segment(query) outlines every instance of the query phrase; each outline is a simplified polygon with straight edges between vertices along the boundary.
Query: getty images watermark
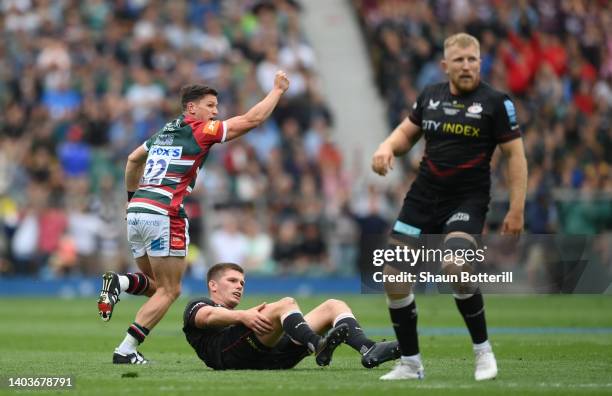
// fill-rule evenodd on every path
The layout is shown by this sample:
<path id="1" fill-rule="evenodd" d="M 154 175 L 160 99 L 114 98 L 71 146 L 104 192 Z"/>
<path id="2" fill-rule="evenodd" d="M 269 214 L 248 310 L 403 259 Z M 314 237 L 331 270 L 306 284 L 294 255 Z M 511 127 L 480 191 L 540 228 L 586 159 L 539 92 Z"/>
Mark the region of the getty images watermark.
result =
<path id="1" fill-rule="evenodd" d="M 452 293 L 458 284 L 476 284 L 484 292 L 496 294 L 545 294 L 572 293 L 587 294 L 612 293 L 612 233 L 588 236 L 574 235 L 530 235 L 518 237 L 495 235 L 476 235 L 472 244 L 448 246 L 445 235 L 420 235 L 418 239 L 409 237 L 404 240 L 396 240 L 389 246 L 389 235 L 369 235 L 360 246 L 359 259 L 362 293 L 382 293 L 390 286 L 408 283 L 418 290 L 445 293 Z"/>
<path id="2" fill-rule="evenodd" d="M 406 246 L 395 246 L 394 248 L 378 249 L 373 250 L 372 257 L 372 265 L 381 269 L 372 273 L 372 280 L 377 283 L 414 283 L 418 282 L 427 283 L 498 283 L 505 282 L 510 284 L 513 280 L 513 275 L 511 271 L 504 271 L 500 274 L 476 273 L 471 273 L 474 264 L 479 264 L 485 261 L 487 247 L 468 249 L 455 249 L 427 248 L 422 245 L 418 248 L 410 248 Z M 395 266 L 398 270 L 407 266 L 413 268 L 418 264 L 444 263 L 454 265 L 462 270 L 457 273 L 435 273 L 431 271 L 422 271 L 414 272 L 404 271 L 388 273 L 384 273 L 382 269 L 385 264 Z M 470 267 L 463 268 L 467 263 Z"/>

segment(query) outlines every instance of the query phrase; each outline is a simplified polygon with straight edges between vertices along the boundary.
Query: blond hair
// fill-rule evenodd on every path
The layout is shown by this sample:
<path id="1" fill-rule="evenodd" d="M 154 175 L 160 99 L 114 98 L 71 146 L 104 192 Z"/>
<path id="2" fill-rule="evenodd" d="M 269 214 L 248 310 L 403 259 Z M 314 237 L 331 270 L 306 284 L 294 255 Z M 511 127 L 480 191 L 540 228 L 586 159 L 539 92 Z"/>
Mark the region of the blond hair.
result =
<path id="1" fill-rule="evenodd" d="M 480 45 L 478 39 L 473 36 L 466 33 L 458 33 L 448 37 L 444 42 L 444 55 L 446 58 L 447 49 L 451 47 L 456 45 L 461 48 L 465 48 L 471 46 L 475 46 L 480 54 Z"/>

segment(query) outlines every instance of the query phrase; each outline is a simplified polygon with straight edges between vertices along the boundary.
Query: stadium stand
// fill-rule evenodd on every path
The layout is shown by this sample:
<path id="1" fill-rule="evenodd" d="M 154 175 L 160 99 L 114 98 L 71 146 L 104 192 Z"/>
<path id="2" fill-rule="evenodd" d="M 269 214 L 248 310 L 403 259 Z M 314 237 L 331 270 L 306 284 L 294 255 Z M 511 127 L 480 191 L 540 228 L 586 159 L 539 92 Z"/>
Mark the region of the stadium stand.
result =
<path id="1" fill-rule="evenodd" d="M 0 276 L 27 274 L 51 279 L 67 275 L 93 275 L 109 269 L 124 270 L 132 264 L 125 241 L 123 171 L 128 153 L 179 111 L 178 92 L 182 85 L 194 81 L 208 83 L 220 92 L 220 119 L 246 111 L 269 87 L 270 75 L 279 67 L 290 72 L 291 90 L 269 122 L 239 140 L 215 148 L 206 164 L 206 172 L 186 205 L 191 221 L 190 274 L 201 277 L 209 263 L 227 259 L 242 262 L 250 273 L 315 275 L 352 274 L 365 233 L 384 233 L 408 184 L 383 190 L 373 185 L 358 193 L 333 138 L 334 118 L 318 85 L 317 60 L 300 25 L 301 4 L 294 0 L 255 1 L 185 0 L 65 1 L 2 0 L 0 20 L 0 106 L 0 247 Z M 352 0 L 372 56 L 381 96 L 387 103 L 389 127 L 405 116 L 420 87 L 443 78 L 437 66 L 442 41 L 447 33 L 465 30 L 481 38 L 484 79 L 515 94 L 530 165 L 529 204 L 525 218 L 532 233 L 564 232 L 593 234 L 612 229 L 612 134 L 610 129 L 612 98 L 612 39 L 606 31 L 612 17 L 608 1 L 471 2 L 442 0 L 427 2 Z M 495 166 L 494 197 L 506 195 L 502 167 Z M 490 217 L 492 230 L 502 215 L 505 199 L 494 199 Z M 416 149 L 404 166 L 409 184 L 420 155 Z"/>
<path id="2" fill-rule="evenodd" d="M 500 89 L 511 93 L 516 101 L 529 164 L 529 202 L 526 214 L 527 229 L 534 233 L 548 233 L 560 231 L 572 234 L 595 234 L 612 228 L 612 174 L 611 170 L 612 158 L 612 38 L 607 30 L 612 16 L 610 3 L 606 1 L 524 1 L 515 3 L 492 1 L 457 1 L 405 2 L 398 0 L 353 0 L 354 5 L 369 47 L 379 92 L 387 103 L 387 116 L 390 130 L 405 117 L 417 94 L 425 85 L 444 80 L 439 64 L 444 37 L 459 31 L 465 31 L 479 38 L 481 43 L 482 73 L 483 79 Z M 505 194 L 505 179 L 497 157 L 493 174 L 493 205 L 489 220 L 494 227 L 504 212 L 496 209 L 495 198 Z M 414 150 L 404 165 L 409 175 L 416 171 L 422 151 Z"/>
<path id="3" fill-rule="evenodd" d="M 185 83 L 204 82 L 220 91 L 220 119 L 244 112 L 264 95 L 277 68 L 290 72 L 291 89 L 272 119 L 244 139 L 215 148 L 198 187 L 187 204 L 191 222 L 193 272 L 205 270 L 203 251 L 209 252 L 208 260 L 220 260 L 231 251 L 233 261 L 242 262 L 251 272 L 334 272 L 322 229 L 326 226 L 325 195 L 333 194 L 342 160 L 329 134 L 333 117 L 317 87 L 316 58 L 300 27 L 300 4 L 291 0 L 263 2 L 245 1 L 126 1 L 2 1 L 0 103 L 5 110 L 1 115 L 0 186 L 2 225 L 0 273 L 36 274 L 51 277 L 67 274 L 93 275 L 105 269 L 122 269 L 130 264 L 124 241 L 122 175 L 127 153 L 180 112 L 178 91 Z M 205 223 L 217 213 L 215 224 Z"/>

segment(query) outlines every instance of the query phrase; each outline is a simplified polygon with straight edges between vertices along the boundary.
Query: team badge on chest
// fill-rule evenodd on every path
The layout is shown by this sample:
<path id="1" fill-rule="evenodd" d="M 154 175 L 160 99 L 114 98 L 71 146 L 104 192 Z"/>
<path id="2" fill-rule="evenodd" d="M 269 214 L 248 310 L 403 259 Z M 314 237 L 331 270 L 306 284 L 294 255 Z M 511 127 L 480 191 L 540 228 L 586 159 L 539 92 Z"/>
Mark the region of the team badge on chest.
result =
<path id="1" fill-rule="evenodd" d="M 475 102 L 469 107 L 468 108 L 466 114 L 467 117 L 480 119 L 483 108 L 481 104 Z"/>

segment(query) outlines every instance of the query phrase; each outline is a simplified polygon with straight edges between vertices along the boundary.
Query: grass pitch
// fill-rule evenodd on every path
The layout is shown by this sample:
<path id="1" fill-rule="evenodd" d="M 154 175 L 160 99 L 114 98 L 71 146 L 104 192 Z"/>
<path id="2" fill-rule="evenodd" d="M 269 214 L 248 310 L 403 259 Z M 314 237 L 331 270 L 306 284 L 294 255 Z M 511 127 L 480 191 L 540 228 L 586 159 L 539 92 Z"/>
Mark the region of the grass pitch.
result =
<path id="1" fill-rule="evenodd" d="M 232 395 L 373 395 L 442 394 L 446 395 L 547 394 L 612 394 L 612 296 L 487 296 L 485 300 L 491 339 L 501 372 L 496 380 L 480 383 L 473 381 L 473 357 L 467 332 L 450 296 L 417 296 L 421 351 L 424 361 L 426 377 L 423 381 L 382 382 L 377 379 L 393 366 L 391 362 L 372 370 L 362 369 L 358 354 L 346 345 L 338 348 L 330 367 L 320 368 L 309 357 L 294 369 L 285 371 L 235 371 L 215 372 L 205 367 L 186 342 L 181 330 L 182 312 L 187 300 L 178 300 L 140 349 L 153 363 L 147 366 L 116 366 L 111 364 L 112 350 L 123 339 L 126 329 L 143 299 L 126 297 L 119 304 L 111 321 L 105 324 L 98 318 L 95 299 L 60 300 L 56 299 L 0 299 L 0 394 L 68 394 L 101 395 Z M 336 296 L 347 301 L 365 329 L 374 338 L 393 338 L 384 297 L 378 295 Z M 7 378 L 13 376 L 67 376 L 74 376 L 74 388 L 70 390 L 18 390 L 7 387 Z M 305 312 L 324 300 L 324 296 L 297 299 Z M 276 297 L 251 296 L 240 305 L 248 307 L 264 301 L 272 302 Z"/>

